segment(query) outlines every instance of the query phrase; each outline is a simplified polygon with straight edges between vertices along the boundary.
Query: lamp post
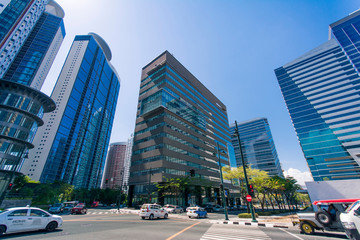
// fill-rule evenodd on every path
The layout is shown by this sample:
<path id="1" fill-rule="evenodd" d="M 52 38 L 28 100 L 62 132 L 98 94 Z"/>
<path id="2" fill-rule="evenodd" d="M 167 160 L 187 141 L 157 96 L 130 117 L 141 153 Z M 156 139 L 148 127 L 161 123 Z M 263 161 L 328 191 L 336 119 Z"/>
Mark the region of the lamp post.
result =
<path id="1" fill-rule="evenodd" d="M 235 121 L 235 135 L 237 135 L 239 146 L 241 157 L 243 167 L 245 182 L 246 184 L 247 194 L 250 195 L 249 181 L 248 180 L 245 164 L 242 148 L 239 133 L 238 128 L 237 121 Z M 254 211 L 252 200 L 250 201 L 249 202 L 251 215 L 252 217 L 252 222 L 257 222 Z"/>
<path id="2" fill-rule="evenodd" d="M 228 215 L 227 208 L 225 202 L 224 188 L 223 183 L 222 168 L 220 158 L 220 150 L 224 151 L 221 149 L 220 149 L 218 141 L 217 143 L 216 141 L 217 145 L 217 149 L 216 147 L 218 157 L 218 161 L 220 174 L 220 181 L 221 179 L 220 187 L 221 193 L 222 203 L 224 210 L 225 220 L 229 220 Z"/>

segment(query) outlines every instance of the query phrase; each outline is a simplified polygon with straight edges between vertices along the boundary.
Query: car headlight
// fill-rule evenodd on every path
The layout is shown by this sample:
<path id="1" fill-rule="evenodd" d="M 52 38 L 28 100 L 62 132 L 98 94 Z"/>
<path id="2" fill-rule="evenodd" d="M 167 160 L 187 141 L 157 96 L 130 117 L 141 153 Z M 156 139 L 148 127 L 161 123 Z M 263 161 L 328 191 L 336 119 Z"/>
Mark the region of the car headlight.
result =
<path id="1" fill-rule="evenodd" d="M 343 225 L 345 229 L 356 229 L 355 223 L 353 222 L 342 222 Z"/>

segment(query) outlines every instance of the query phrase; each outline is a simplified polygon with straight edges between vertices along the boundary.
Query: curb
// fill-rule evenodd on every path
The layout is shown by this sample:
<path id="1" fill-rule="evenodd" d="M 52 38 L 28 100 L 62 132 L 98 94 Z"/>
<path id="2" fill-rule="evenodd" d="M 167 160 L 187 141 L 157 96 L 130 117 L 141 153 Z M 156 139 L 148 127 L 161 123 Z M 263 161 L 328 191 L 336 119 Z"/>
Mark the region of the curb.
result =
<path id="1" fill-rule="evenodd" d="M 276 223 L 272 224 L 273 223 L 256 223 L 248 222 L 230 221 L 224 221 L 210 220 L 210 223 L 223 224 L 231 225 L 231 224 L 235 225 L 248 226 L 268 227 L 286 228 L 290 228 L 288 226 Z"/>

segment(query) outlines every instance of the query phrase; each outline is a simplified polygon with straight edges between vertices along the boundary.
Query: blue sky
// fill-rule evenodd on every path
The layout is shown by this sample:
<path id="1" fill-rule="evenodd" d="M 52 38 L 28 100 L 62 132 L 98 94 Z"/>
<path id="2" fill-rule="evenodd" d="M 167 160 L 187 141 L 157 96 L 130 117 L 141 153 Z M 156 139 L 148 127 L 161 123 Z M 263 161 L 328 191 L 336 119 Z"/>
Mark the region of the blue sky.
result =
<path id="1" fill-rule="evenodd" d="M 110 142 L 126 141 L 134 130 L 141 71 L 142 67 L 166 50 L 170 52 L 211 91 L 228 107 L 229 123 L 245 121 L 253 118 L 262 117 L 268 118 L 281 164 L 284 170 L 296 169 L 303 173 L 308 170 L 276 78 L 273 70 L 284 65 L 328 40 L 329 25 L 360 8 L 360 1 L 352 0 L 198 0 L 106 0 L 101 1 L 89 0 L 57 0 L 65 12 L 65 27 L 67 34 L 42 90 L 50 95 L 75 35 L 94 32 L 102 36 L 111 48 L 113 57 L 112 62 L 121 77 L 121 88 Z"/>

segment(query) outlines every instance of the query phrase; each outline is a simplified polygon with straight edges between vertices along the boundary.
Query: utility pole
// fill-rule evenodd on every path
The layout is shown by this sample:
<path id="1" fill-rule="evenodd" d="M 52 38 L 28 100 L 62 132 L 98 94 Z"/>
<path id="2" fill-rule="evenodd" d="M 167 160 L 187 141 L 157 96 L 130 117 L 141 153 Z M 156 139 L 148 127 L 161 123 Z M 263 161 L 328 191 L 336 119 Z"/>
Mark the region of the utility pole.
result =
<path id="1" fill-rule="evenodd" d="M 217 149 L 216 147 L 218 158 L 219 169 L 220 175 L 220 181 L 221 179 L 220 187 L 221 193 L 222 203 L 224 210 L 225 220 L 229 220 L 228 216 L 227 207 L 225 201 L 224 189 L 223 182 L 222 169 L 220 157 L 220 150 L 224 151 L 221 149 L 220 149 L 218 141 L 217 143 L 216 141 L 217 145 Z"/>
<path id="2" fill-rule="evenodd" d="M 249 181 L 248 180 L 246 169 L 243 152 L 238 129 L 237 121 L 235 121 L 235 135 L 237 135 L 239 146 L 241 157 L 243 168 L 245 181 L 246 185 L 247 193 L 248 195 L 252 195 L 250 193 Z M 250 208 L 250 210 L 252 218 L 252 222 L 257 222 L 255 215 L 253 206 L 252 201 L 249 202 Z"/>

